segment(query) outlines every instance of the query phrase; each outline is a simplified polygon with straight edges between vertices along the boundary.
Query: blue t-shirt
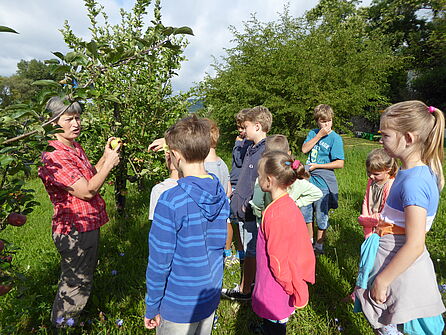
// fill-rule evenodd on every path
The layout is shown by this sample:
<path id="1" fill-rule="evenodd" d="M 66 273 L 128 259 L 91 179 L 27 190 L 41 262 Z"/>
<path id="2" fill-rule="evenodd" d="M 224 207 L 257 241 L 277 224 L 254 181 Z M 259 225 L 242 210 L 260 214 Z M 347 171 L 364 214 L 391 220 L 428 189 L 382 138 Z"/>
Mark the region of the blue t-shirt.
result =
<path id="1" fill-rule="evenodd" d="M 344 160 L 344 156 L 343 143 L 341 136 L 336 133 L 335 131 L 331 131 L 330 133 L 322 138 L 314 145 L 309 154 L 306 164 L 315 163 L 320 164 L 324 164 L 332 162 L 336 160 Z M 315 185 L 321 189 L 328 189 L 328 186 L 322 178 L 315 176 L 311 176 L 310 181 Z M 309 132 L 304 142 L 305 143 L 314 138 L 319 131 L 319 129 L 314 129 Z"/>
<path id="2" fill-rule="evenodd" d="M 439 201 L 439 193 L 436 176 L 430 168 L 425 166 L 418 166 L 405 170 L 399 170 L 390 190 L 386 203 L 381 214 L 382 219 L 386 222 L 394 224 L 401 227 L 405 227 L 405 222 L 404 207 L 413 205 L 425 208 L 427 212 L 426 227 L 426 231 L 429 230 L 435 217 Z"/>

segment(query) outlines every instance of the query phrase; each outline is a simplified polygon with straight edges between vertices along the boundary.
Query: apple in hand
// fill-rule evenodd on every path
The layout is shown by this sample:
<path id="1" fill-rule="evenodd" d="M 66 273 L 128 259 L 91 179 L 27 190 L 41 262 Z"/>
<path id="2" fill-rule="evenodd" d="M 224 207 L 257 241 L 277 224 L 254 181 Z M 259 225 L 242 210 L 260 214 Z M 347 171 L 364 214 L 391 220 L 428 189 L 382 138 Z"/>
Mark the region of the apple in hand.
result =
<path id="1" fill-rule="evenodd" d="M 8 224 L 12 225 L 13 226 L 21 226 L 25 224 L 27 219 L 26 215 L 21 214 L 13 212 L 8 215 L 7 220 Z"/>
<path id="2" fill-rule="evenodd" d="M 118 138 L 113 139 L 110 143 L 110 145 L 111 149 L 115 150 L 118 146 L 120 144 L 122 144 L 122 139 L 118 137 Z"/>

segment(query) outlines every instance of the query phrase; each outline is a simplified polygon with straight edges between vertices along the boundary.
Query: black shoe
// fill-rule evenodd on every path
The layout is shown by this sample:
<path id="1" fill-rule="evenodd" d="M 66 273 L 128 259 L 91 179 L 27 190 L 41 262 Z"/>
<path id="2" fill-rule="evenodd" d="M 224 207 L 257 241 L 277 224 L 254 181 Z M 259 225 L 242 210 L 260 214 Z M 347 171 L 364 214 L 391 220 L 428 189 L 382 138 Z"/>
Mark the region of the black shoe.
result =
<path id="1" fill-rule="evenodd" d="M 240 292 L 238 288 L 234 288 L 236 289 L 222 289 L 221 293 L 222 297 L 223 297 L 230 300 L 245 301 L 251 300 L 252 292 L 248 293 L 249 294 L 244 294 L 241 292 Z"/>

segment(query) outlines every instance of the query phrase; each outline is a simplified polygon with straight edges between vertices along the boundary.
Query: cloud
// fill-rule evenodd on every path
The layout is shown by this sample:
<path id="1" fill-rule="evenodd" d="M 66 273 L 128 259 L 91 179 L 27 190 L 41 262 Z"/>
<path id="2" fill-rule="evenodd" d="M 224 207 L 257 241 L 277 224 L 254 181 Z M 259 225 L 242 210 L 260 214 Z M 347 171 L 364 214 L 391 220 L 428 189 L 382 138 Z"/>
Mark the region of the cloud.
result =
<path id="1" fill-rule="evenodd" d="M 224 49 L 231 46 L 230 41 L 233 37 L 228 28 L 232 24 L 239 32 L 243 26 L 243 22 L 249 20 L 252 13 L 256 13 L 256 17 L 263 22 L 272 21 L 278 19 L 278 13 L 283 11 L 284 7 L 288 2 L 284 0 L 234 0 L 229 2 L 222 0 L 161 0 L 162 21 L 165 25 L 176 26 L 190 26 L 196 35 L 187 37 L 190 43 L 185 52 L 188 61 L 184 62 L 178 76 L 173 79 L 174 91 L 187 91 L 196 82 L 202 80 L 206 72 L 213 74 L 211 66 L 213 62 L 212 55 L 218 59 L 225 54 Z M 63 27 L 64 21 L 68 20 L 75 34 L 89 40 L 89 22 L 83 2 L 79 0 L 30 0 L 8 1 L 2 0 L 0 4 L 0 24 L 8 26 L 18 31 L 20 35 L 5 33 L 0 33 L 0 75 L 7 76 L 16 72 L 16 65 L 21 59 L 30 60 L 34 58 L 41 60 L 53 58 L 52 51 L 68 52 L 68 50 L 59 31 Z M 129 9 L 134 5 L 134 0 L 101 0 L 113 25 L 119 21 L 119 7 Z M 289 1 L 289 11 L 292 16 L 299 16 L 316 5 L 317 0 L 300 1 Z M 153 4 L 148 9 L 148 21 L 152 18 Z"/>

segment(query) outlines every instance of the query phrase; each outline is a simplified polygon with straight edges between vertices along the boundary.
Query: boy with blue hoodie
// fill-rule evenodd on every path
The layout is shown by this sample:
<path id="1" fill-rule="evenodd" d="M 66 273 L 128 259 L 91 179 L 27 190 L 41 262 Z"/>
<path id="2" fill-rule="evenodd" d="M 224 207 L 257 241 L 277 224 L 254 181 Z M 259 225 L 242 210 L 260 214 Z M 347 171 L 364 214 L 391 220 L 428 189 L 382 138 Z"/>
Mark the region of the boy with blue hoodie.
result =
<path id="1" fill-rule="evenodd" d="M 145 327 L 149 329 L 157 328 L 157 334 L 211 334 L 214 314 L 220 300 L 220 292 L 223 274 L 223 251 L 226 239 L 226 226 L 229 215 L 229 203 L 224 190 L 215 175 L 208 174 L 204 167 L 204 161 L 210 150 L 210 130 L 209 123 L 193 115 L 179 121 L 165 133 L 165 139 L 169 149 L 172 161 L 178 171 L 184 176 L 178 180 L 178 185 L 164 192 L 161 196 L 155 209 L 154 218 L 149 235 L 149 258 L 146 275 L 147 289 L 146 300 Z"/>

